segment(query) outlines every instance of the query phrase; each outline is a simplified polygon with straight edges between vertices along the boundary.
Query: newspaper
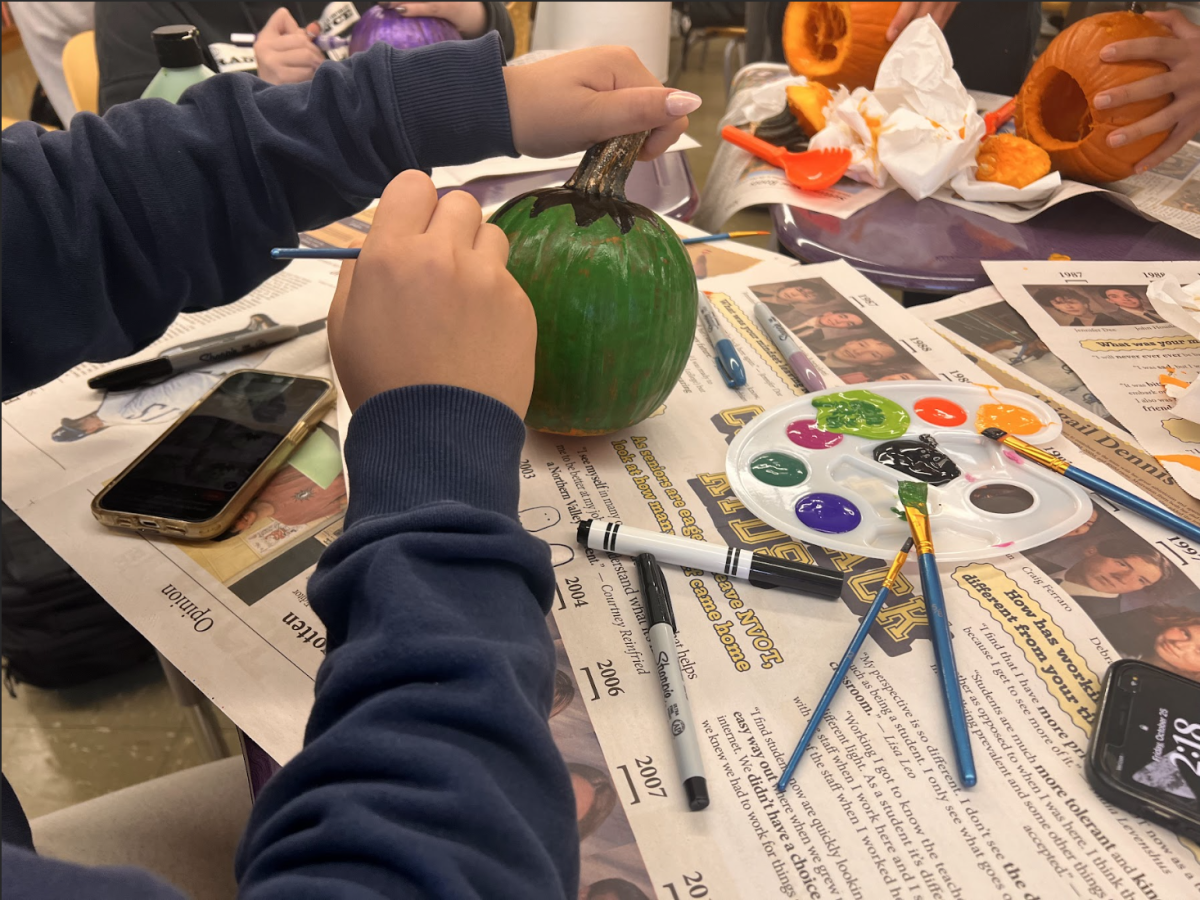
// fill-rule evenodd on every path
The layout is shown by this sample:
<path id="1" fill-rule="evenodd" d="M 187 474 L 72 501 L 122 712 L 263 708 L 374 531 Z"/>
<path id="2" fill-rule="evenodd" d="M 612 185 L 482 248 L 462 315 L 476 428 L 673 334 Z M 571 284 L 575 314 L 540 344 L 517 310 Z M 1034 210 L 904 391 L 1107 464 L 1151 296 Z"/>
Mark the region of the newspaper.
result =
<path id="1" fill-rule="evenodd" d="M 1147 286 L 1169 274 L 1182 283 L 1194 282 L 1200 273 L 1200 262 L 983 262 L 984 268 L 1003 297 L 1030 325 L 1044 344 L 1070 367 L 1142 447 L 1166 467 L 1172 478 L 1193 497 L 1200 497 L 1200 425 L 1173 414 L 1174 399 L 1168 396 L 1159 378 L 1173 368 L 1194 371 L 1200 367 L 1200 340 L 1164 321 L 1147 300 Z"/>
<path id="2" fill-rule="evenodd" d="M 754 322 L 751 304 L 761 298 L 802 335 L 832 385 L 886 377 L 988 382 L 987 375 L 844 262 L 802 267 L 775 256 L 735 273 L 702 278 L 700 284 L 725 322 L 746 367 L 748 384 L 734 392 L 723 385 L 704 337 L 699 336 L 679 385 L 653 417 L 625 432 L 588 439 L 529 434 L 524 452 L 522 507 L 536 510 L 559 573 L 554 617 L 608 762 L 607 790 L 620 797 L 659 898 L 800 896 L 823 897 L 1044 897 L 1064 881 L 1081 896 L 1174 896 L 1200 884 L 1200 857 L 1178 838 L 1110 808 L 1089 791 L 1081 763 L 1104 669 L 1120 656 L 1137 655 L 1169 665 L 1146 636 L 1178 614 L 1200 616 L 1200 577 L 1193 547 L 1095 497 L 1095 514 L 1077 530 L 1044 546 L 994 562 L 942 567 L 982 783 L 968 792 L 957 784 L 915 572 L 908 571 L 786 794 L 773 786 L 837 659 L 878 587 L 883 562 L 798 543 L 752 516 L 730 491 L 724 467 L 728 442 L 757 415 L 804 390 Z M 673 566 L 666 567 L 678 625 L 677 643 L 703 751 L 712 804 L 703 814 L 687 812 L 672 776 L 674 761 L 644 632 L 648 625 L 632 560 L 576 544 L 576 522 L 592 516 L 838 568 L 847 575 L 847 589 L 834 604 Z M 1104 594 L 1091 560 L 1115 544 L 1139 550 L 1158 567 L 1158 581 L 1131 594 Z M 1123 479 L 1060 438 L 1050 449 L 1123 485 Z M 837 357 L 850 336 L 871 343 L 871 363 Z"/>
<path id="3" fill-rule="evenodd" d="M 1173 835 L 1110 807 L 1089 791 L 1080 768 L 1101 677 L 1107 664 L 1123 655 L 1180 665 L 1172 642 L 1158 640 L 1172 618 L 1200 608 L 1197 548 L 1098 500 L 1094 519 L 1045 547 L 982 564 L 946 566 L 943 575 L 981 783 L 965 791 L 956 782 L 916 575 L 907 569 L 786 794 L 774 792 L 774 781 L 879 582 L 882 563 L 795 542 L 749 515 L 729 490 L 723 467 L 729 440 L 753 417 L 803 391 L 751 319 L 751 300 L 769 296 L 827 364 L 831 384 L 884 373 L 986 383 L 985 373 L 843 262 L 805 268 L 757 250 L 728 244 L 694 248 L 693 263 L 715 273 L 701 279 L 747 366 L 748 384 L 735 392 L 723 386 L 704 337 L 699 337 L 680 383 L 657 414 L 625 433 L 587 439 L 530 434 L 524 451 L 521 521 L 552 545 L 559 579 L 553 622 L 561 639 L 552 728 L 572 769 L 583 842 L 582 897 L 878 897 L 1045 897 L 1068 886 L 1080 896 L 1177 897 L 1195 893 L 1200 877 L 1197 852 Z M 77 372 L 5 406 L 4 495 L 25 520 L 272 756 L 284 762 L 299 749 L 326 636 L 303 596 L 309 567 L 249 603 L 179 545 L 103 530 L 87 511 L 91 496 L 166 424 L 104 429 L 80 442 L 126 437 L 101 458 L 62 456 L 68 444 L 43 437 L 67 408 L 95 409 L 95 399 Z M 630 560 L 578 546 L 574 521 L 593 515 L 839 568 L 849 576 L 841 601 L 827 602 L 667 566 L 679 627 L 678 641 L 714 801 L 704 813 L 689 813 L 682 803 L 656 679 L 648 673 L 644 607 Z M 1159 566 L 1156 583 L 1115 597 L 1096 593 L 1091 562 L 1115 544 L 1136 546 Z M 818 306 L 855 315 L 837 318 L 875 344 L 869 362 L 836 354 L 844 342 L 805 328 Z M 275 350 L 262 364 L 299 373 L 327 372 L 324 346 L 313 336 Z M 283 273 L 309 282 L 292 290 L 294 303 L 328 304 L 337 269 L 293 265 Z M 265 292 L 232 319 L 261 308 L 281 323 L 308 320 Z M 336 465 L 322 440 L 308 475 L 325 482 Z M 229 319 L 180 330 L 174 342 L 229 327 Z M 39 484 L 23 470 L 42 464 L 59 473 L 54 484 Z M 344 223 L 313 238 L 331 243 L 359 228 Z M 312 524 L 320 534 L 337 522 L 336 514 Z M 1050 449 L 1070 457 L 1072 444 L 1059 440 Z"/>
<path id="4" fill-rule="evenodd" d="M 1155 168 L 1120 181 L 1100 186 L 1065 179 L 1058 189 L 1044 199 L 1029 203 L 976 202 L 963 199 L 948 184 L 933 195 L 936 199 L 1013 224 L 1028 221 L 1048 209 L 1073 197 L 1098 192 L 1120 205 L 1170 225 L 1194 237 L 1200 238 L 1200 144 L 1193 141 Z"/>

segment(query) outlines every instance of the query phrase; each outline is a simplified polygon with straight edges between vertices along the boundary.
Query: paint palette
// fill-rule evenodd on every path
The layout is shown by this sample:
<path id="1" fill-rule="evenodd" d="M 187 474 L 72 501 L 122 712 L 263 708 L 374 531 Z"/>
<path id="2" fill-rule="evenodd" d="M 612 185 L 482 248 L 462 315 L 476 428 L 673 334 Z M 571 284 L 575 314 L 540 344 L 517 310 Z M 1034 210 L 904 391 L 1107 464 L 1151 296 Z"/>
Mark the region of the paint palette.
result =
<path id="1" fill-rule="evenodd" d="M 907 523 L 895 510 L 901 509 L 896 489 L 901 480 L 929 483 L 929 505 L 935 550 L 940 561 L 976 561 L 1043 544 L 1085 522 L 1092 510 L 1090 499 L 1081 487 L 980 435 L 976 430 L 996 425 L 1032 444 L 1044 444 L 1061 435 L 1061 421 L 1050 407 L 1033 397 L 1002 388 L 931 381 L 896 381 L 853 385 L 810 394 L 759 416 L 739 432 L 728 452 L 726 471 L 735 494 L 758 518 L 790 536 L 825 548 L 890 559 L 910 534 Z"/>

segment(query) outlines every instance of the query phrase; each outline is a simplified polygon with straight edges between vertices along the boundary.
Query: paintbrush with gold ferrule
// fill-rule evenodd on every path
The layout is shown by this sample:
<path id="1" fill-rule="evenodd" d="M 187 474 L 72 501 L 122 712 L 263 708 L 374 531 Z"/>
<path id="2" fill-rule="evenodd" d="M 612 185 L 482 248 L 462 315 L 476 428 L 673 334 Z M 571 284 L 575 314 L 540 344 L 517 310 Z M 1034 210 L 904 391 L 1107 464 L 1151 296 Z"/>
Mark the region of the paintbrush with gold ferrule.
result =
<path id="1" fill-rule="evenodd" d="M 982 435 L 1010 449 L 1024 458 L 1031 460 L 1130 510 L 1135 512 L 1171 530 L 1178 535 L 1200 545 L 1200 525 L 1188 521 L 1105 480 L 1080 469 L 1041 448 L 1032 445 L 998 428 L 990 427 L 981 431 Z"/>
<path id="2" fill-rule="evenodd" d="M 889 597 L 914 541 L 910 538 L 904 544 L 885 575 L 882 585 L 861 623 L 821 698 L 814 709 L 804 732 L 782 773 L 777 785 L 777 790 L 784 791 L 814 734 L 829 707 L 834 695 L 845 679 L 846 674 L 861 648 L 883 605 Z"/>
<path id="3" fill-rule="evenodd" d="M 934 553 L 927 501 L 928 486 L 925 482 L 901 481 L 898 488 L 899 495 L 918 555 L 919 570 L 940 682 L 950 724 L 952 739 L 962 785 L 973 788 L 977 780 L 966 717 L 958 679 L 945 603 Z"/>

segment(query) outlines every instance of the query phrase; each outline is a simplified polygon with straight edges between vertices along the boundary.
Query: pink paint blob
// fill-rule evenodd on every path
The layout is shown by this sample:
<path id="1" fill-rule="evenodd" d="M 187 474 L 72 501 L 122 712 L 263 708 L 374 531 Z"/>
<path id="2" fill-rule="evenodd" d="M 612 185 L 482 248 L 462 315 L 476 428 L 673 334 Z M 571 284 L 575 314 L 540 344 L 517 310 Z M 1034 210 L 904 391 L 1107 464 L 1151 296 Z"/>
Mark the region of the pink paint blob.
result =
<path id="1" fill-rule="evenodd" d="M 1012 546 L 1014 542 L 1010 541 L 1001 543 L 993 545 L 998 548 L 1002 548 Z"/>
<path id="2" fill-rule="evenodd" d="M 974 483 L 978 478 L 970 473 L 963 472 L 963 476 L 968 483 Z"/>
<path id="3" fill-rule="evenodd" d="M 815 419 L 801 419 L 793 422 L 787 428 L 788 437 L 794 443 L 807 449 L 827 449 L 840 443 L 843 439 L 843 435 L 839 433 L 828 432 L 819 428 Z"/>
<path id="4" fill-rule="evenodd" d="M 1002 451 L 1003 455 L 1010 460 L 1019 465 L 1023 465 L 1025 461 L 1023 457 L 1022 457 L 1014 451 L 1008 448 L 1004 448 Z"/>

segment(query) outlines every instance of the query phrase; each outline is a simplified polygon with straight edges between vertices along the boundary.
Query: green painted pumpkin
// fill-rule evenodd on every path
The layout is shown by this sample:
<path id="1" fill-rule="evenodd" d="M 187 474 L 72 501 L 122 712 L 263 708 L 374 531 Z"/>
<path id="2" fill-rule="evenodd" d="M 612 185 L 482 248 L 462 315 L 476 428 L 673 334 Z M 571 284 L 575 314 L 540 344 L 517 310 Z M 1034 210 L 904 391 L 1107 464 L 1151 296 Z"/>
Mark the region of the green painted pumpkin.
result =
<path id="1" fill-rule="evenodd" d="M 530 297 L 537 317 L 538 333 L 534 390 L 526 421 L 532 429 L 556 434 L 595 435 L 622 430 L 647 418 L 662 404 L 682 374 L 694 339 L 697 311 L 697 287 L 691 261 L 679 238 L 657 213 L 625 199 L 625 182 L 647 134 L 643 133 L 613 139 L 590 149 L 563 188 L 542 189 L 513 198 L 490 218 L 510 240 L 509 270 Z"/>

